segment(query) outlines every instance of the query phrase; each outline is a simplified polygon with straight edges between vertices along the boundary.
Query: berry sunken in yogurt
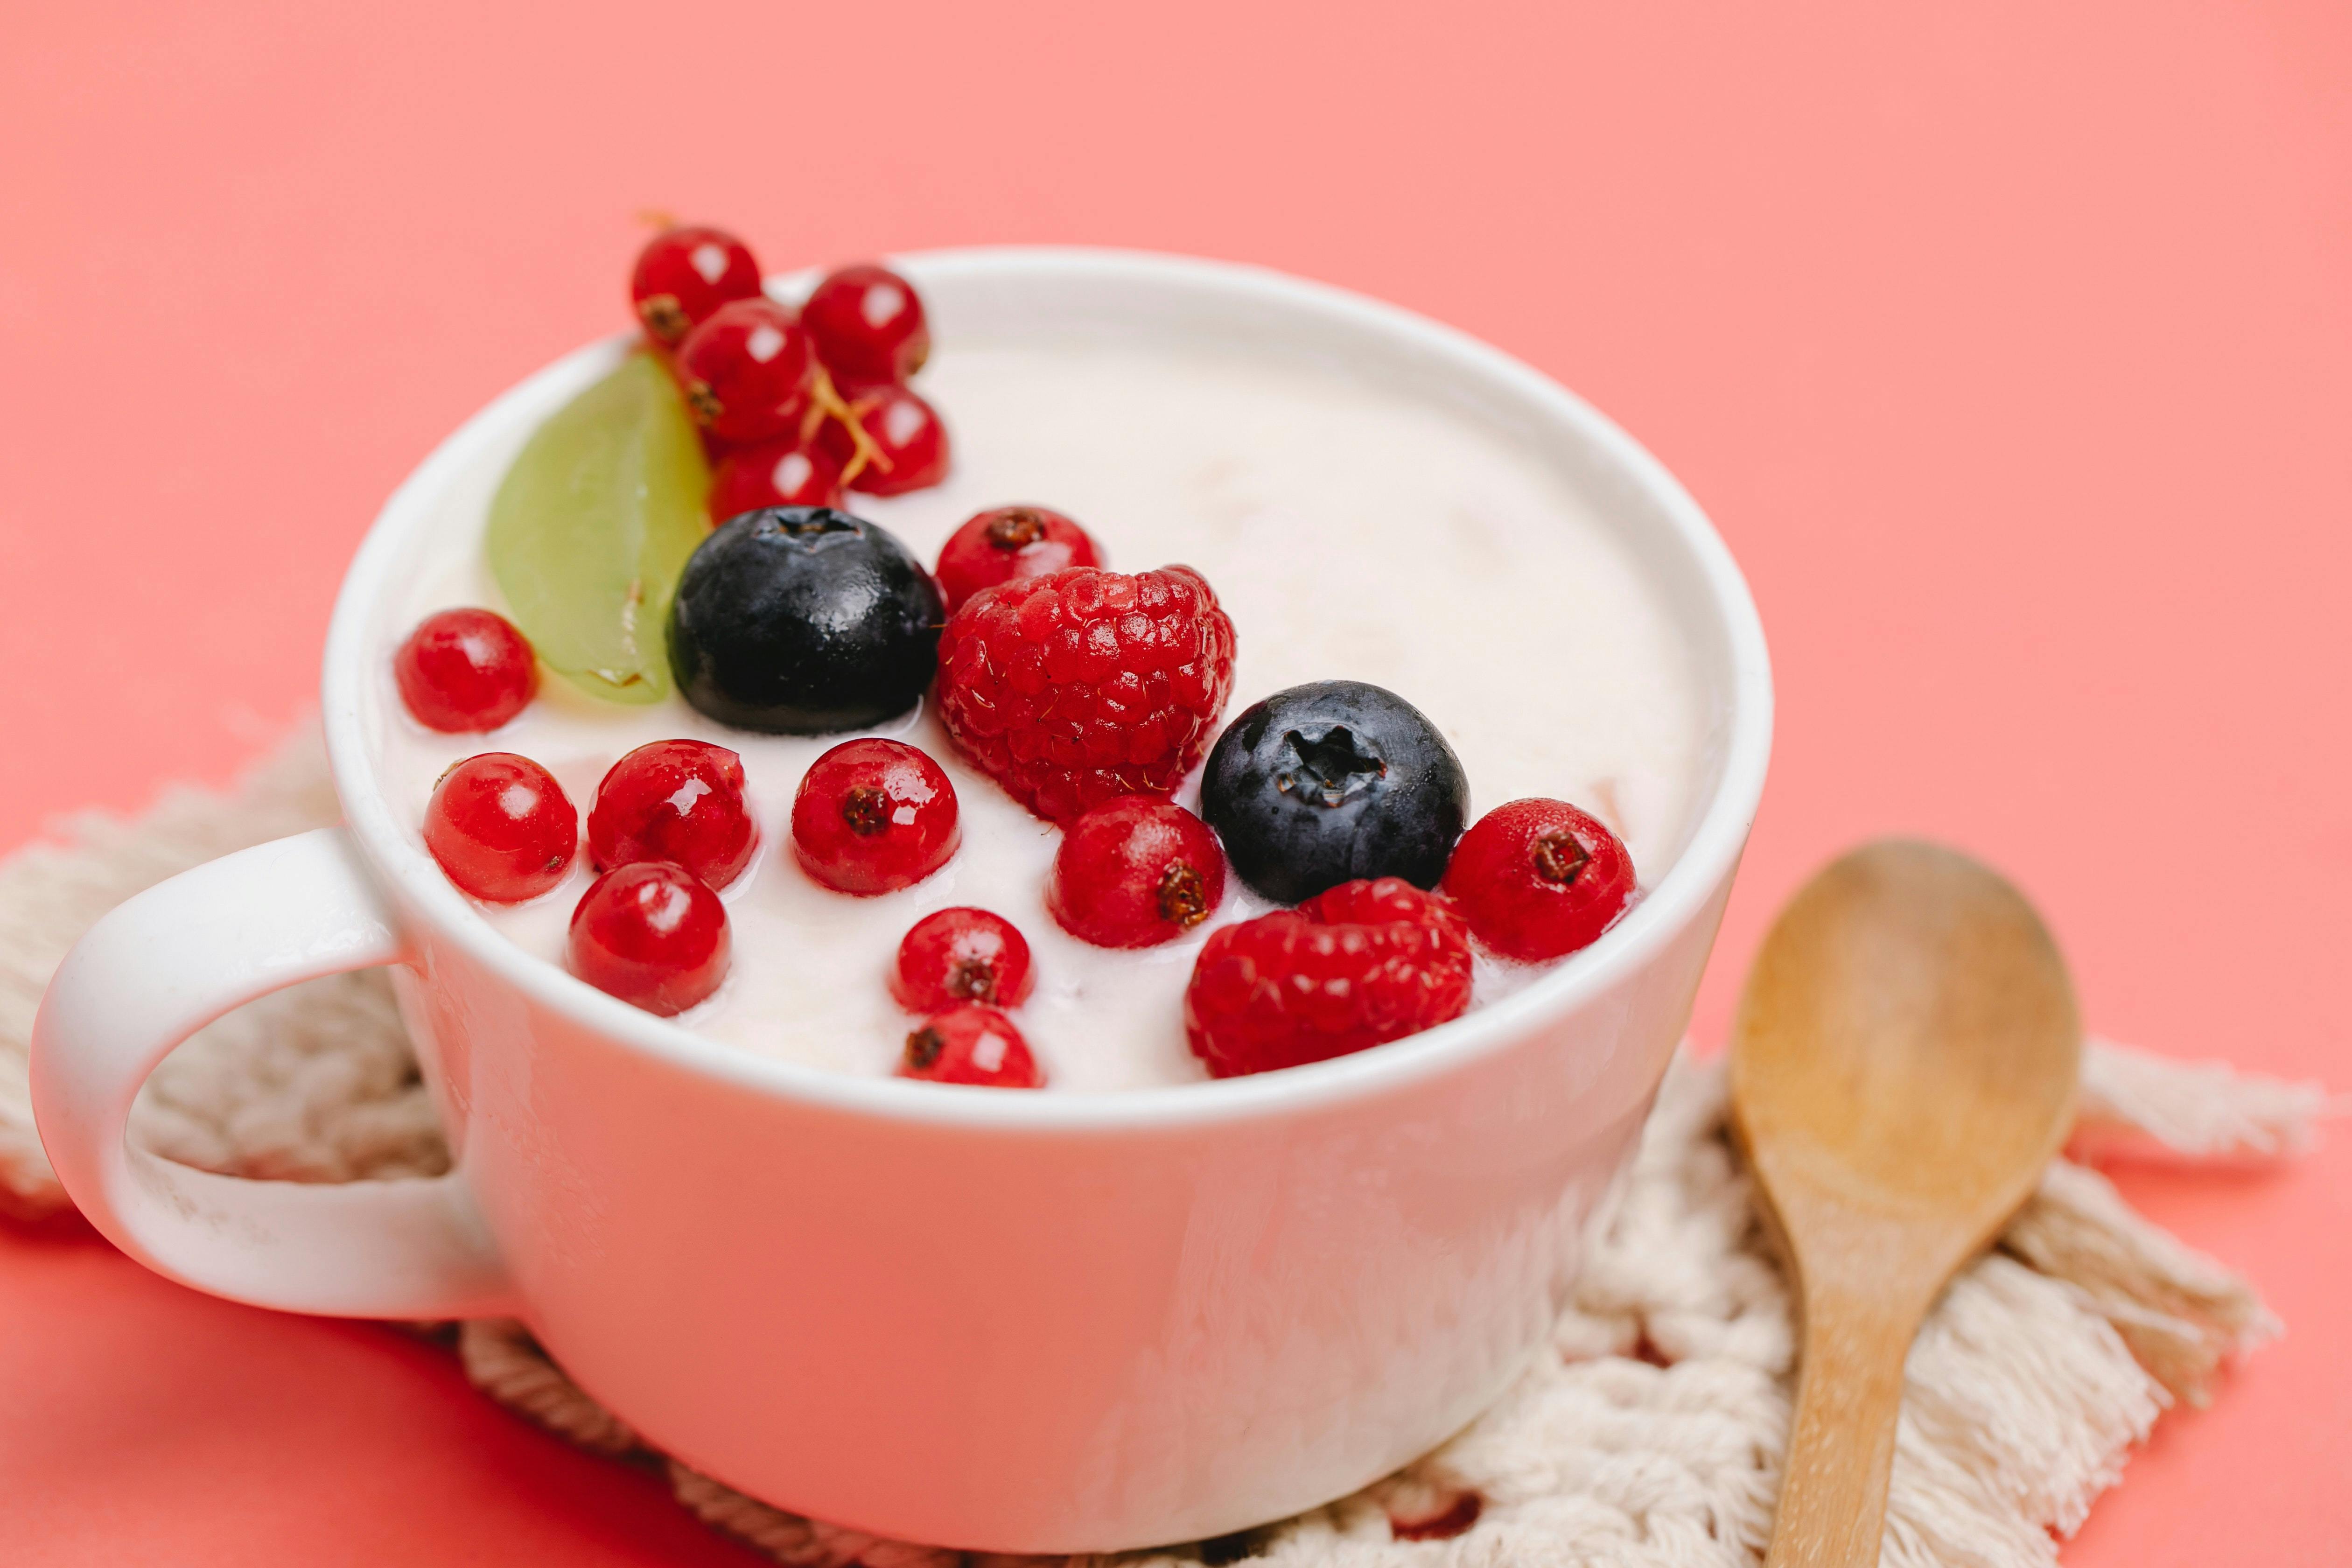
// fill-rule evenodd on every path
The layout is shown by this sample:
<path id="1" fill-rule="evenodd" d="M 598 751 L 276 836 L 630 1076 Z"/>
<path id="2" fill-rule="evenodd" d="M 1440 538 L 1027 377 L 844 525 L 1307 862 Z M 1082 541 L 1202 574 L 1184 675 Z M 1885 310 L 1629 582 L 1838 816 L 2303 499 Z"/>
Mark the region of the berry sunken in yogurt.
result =
<path id="1" fill-rule="evenodd" d="M 863 263 L 770 295 L 740 239 L 698 227 L 667 231 L 646 247 L 630 289 L 643 338 L 601 354 L 532 431 L 473 453 L 446 491 L 384 658 L 379 762 L 427 850 L 508 940 L 610 994 L 738 1048 L 836 1071 L 1007 1090 L 1118 1091 L 1285 1068 L 1382 1046 L 1499 998 L 1594 942 L 1666 868 L 1688 828 L 1707 728 L 1687 654 L 1643 567 L 1539 456 L 1393 372 L 1370 376 L 1278 346 L 1168 328 L 960 338 L 956 306 L 895 268 Z"/>

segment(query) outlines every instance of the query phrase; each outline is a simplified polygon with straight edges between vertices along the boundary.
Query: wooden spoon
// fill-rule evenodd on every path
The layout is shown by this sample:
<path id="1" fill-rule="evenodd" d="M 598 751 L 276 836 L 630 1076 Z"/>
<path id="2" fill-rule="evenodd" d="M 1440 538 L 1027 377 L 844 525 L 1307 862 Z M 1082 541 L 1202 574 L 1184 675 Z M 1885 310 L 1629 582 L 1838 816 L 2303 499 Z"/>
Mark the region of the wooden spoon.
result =
<path id="1" fill-rule="evenodd" d="M 1783 910 L 1749 973 L 1734 1030 L 1729 1075 L 1733 1117 L 1794 1266 L 1803 1314 L 1801 1373 L 1769 1568 L 1874 1568 L 1878 1562 L 1906 1352 L 1934 1300 L 1960 1267 L 1984 1249 L 2032 1191 L 2069 1130 L 2079 1068 L 2080 1032 L 2070 981 L 2052 938 L 2023 897 L 1995 872 L 1948 848 L 1892 839 L 1859 847 L 1823 869 Z"/>

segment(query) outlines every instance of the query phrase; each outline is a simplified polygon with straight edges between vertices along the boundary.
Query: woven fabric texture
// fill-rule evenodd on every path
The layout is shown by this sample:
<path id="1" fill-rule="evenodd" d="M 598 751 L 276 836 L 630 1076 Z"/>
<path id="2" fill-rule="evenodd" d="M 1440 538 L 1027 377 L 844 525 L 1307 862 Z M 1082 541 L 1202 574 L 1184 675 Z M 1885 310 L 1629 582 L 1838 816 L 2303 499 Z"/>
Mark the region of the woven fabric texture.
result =
<path id="1" fill-rule="evenodd" d="M 1622 1201 L 1595 1235 L 1588 1266 L 1547 1344 L 1496 1407 L 1432 1455 L 1355 1497 L 1243 1536 L 1125 1557 L 1134 1563 L 1254 1561 L 1292 1568 L 1743 1568 L 1759 1562 L 1769 1533 L 1795 1368 L 1790 1300 L 1746 1171 L 1727 1134 L 1722 1076 L 1716 1065 L 1680 1060 L 1666 1080 Z M 1937 1307 L 1909 1358 L 1883 1562 L 1889 1568 L 1998 1568 L 2046 1563 L 2168 1406 L 2203 1401 L 2221 1364 L 2277 1329 L 2250 1286 L 2134 1214 L 2094 1168 L 2060 1160 L 1993 1251 L 1966 1270 Z M 260 1178 L 330 1182 L 440 1173 L 449 1158 L 382 976 L 362 973 L 306 984 L 222 1019 L 171 1056 L 142 1091 L 131 1134 L 159 1153 L 210 1170 Z M 69 944 L 99 914 L 142 887 L 219 854 L 338 819 L 315 732 L 297 736 L 229 793 L 177 790 L 136 822 L 86 816 L 0 865 L 0 1211 L 34 1218 L 68 1205 L 30 1124 L 26 1047 L 43 985 Z M 661 1457 L 572 1384 L 518 1323 L 454 1324 L 452 1338 L 473 1383 L 520 1415 L 587 1449 L 663 1464 L 682 1506 L 784 1563 L 812 1568 L 945 1568 L 963 1554 L 879 1540 L 776 1510 Z M 2086 1059 L 2080 1149 L 2152 1148 L 2183 1159 L 2274 1157 L 2297 1148 L 2324 1101 L 2317 1089 L 2165 1061 L 2094 1041 Z"/>

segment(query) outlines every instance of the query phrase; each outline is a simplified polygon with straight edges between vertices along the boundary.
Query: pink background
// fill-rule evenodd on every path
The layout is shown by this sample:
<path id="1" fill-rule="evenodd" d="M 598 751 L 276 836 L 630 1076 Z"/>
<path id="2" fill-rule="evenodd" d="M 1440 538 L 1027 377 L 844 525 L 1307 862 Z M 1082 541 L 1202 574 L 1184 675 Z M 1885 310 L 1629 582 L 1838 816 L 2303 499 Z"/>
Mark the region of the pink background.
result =
<path id="1" fill-rule="evenodd" d="M 1861 836 L 1895 828 L 1948 837 L 2013 870 L 2062 933 L 2095 1028 L 2152 1048 L 2351 1084 L 2352 845 L 2352 9 L 2298 4 L 1657 5 L 1030 6 L 1013 21 L 970 5 L 341 7 L 237 2 L 204 6 L 13 5 L 0 62 L 0 549 L 8 589 L 0 624 L 0 846 L 87 802 L 134 808 L 170 778 L 220 778 L 307 708 L 341 567 L 386 492 L 443 433 L 525 371 L 622 322 L 622 279 L 646 206 L 737 226 L 772 267 L 975 241 L 1085 241 L 1237 257 L 1342 283 L 1455 321 L 1546 368 L 1613 414 L 1684 478 L 1746 563 L 1774 644 L 1783 708 L 1771 788 L 1696 1027 L 1719 1041 L 1744 963 L 1772 909 L 1818 860 Z M 379 1328 L 268 1316 L 179 1291 L 69 1228 L 0 1231 L 0 1456 L 12 1563 L 743 1562 L 672 1511 L 651 1478 L 572 1454 L 474 1398 L 444 1356 Z M 2282 1173 L 2123 1174 L 2135 1202 L 2259 1280 L 2291 1327 L 2203 1412 L 2170 1420 L 2066 1555 L 2078 1565 L 2332 1560 L 2352 1522 L 2352 1377 L 2336 1293 L 2352 1279 L 2352 1142 Z"/>

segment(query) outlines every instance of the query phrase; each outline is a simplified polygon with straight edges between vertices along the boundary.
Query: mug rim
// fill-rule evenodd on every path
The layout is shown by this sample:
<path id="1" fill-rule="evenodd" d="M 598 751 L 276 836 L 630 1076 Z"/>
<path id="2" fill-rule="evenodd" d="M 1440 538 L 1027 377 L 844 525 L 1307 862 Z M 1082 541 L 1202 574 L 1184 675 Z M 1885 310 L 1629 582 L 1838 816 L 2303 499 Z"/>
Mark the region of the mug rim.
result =
<path id="1" fill-rule="evenodd" d="M 1655 458 L 1604 415 L 1542 372 L 1459 330 L 1365 295 L 1260 267 L 1145 251 L 1081 247 L 974 247 L 908 253 L 887 258 L 916 274 L 963 279 L 1074 273 L 1200 292 L 1220 291 L 1328 319 L 1442 359 L 1495 384 L 1595 449 L 1654 504 L 1698 571 L 1733 669 L 1719 776 L 1684 848 L 1664 877 L 1591 948 L 1511 994 L 1432 1029 L 1371 1049 L 1270 1073 L 1133 1089 L 1006 1094 L 981 1088 L 861 1077 L 752 1053 L 607 995 L 502 936 L 408 839 L 382 789 L 365 740 L 362 697 L 373 609 L 389 585 L 400 543 L 425 521 L 443 478 L 506 430 L 540 389 L 635 336 L 622 333 L 569 353 L 502 393 L 448 435 L 390 496 L 355 552 L 335 602 L 322 664 L 322 715 L 332 776 L 349 824 L 373 871 L 398 889 L 400 906 L 541 1005 L 594 1033 L 690 1072 L 804 1103 L 901 1121 L 1021 1131 L 1092 1132 L 1289 1114 L 1391 1091 L 1471 1062 L 1604 993 L 1656 958 L 1734 872 L 1760 800 L 1771 742 L 1773 695 L 1762 624 L 1739 568 L 1697 503 Z M 788 275 L 768 280 L 772 291 L 793 285 Z"/>

